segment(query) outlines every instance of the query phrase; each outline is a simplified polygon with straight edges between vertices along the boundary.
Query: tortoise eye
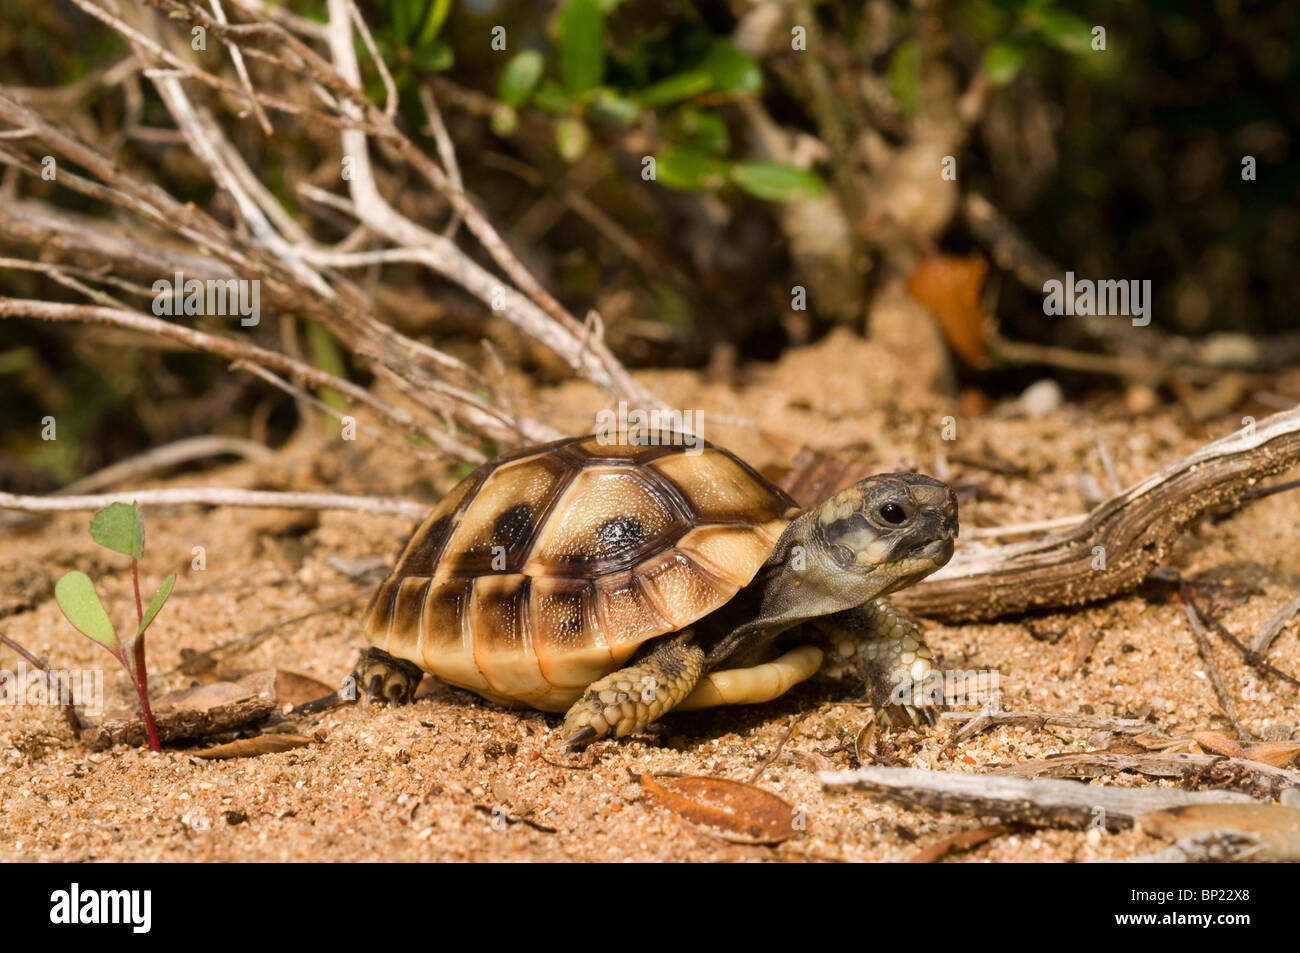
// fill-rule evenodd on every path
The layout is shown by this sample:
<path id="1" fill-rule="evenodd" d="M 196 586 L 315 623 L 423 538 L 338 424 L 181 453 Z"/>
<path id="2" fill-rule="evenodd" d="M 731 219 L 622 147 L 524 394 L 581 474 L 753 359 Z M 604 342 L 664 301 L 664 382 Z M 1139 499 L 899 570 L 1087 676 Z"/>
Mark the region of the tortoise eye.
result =
<path id="1" fill-rule="evenodd" d="M 891 524 L 896 525 L 902 525 L 906 520 L 906 514 L 903 508 L 897 503 L 890 502 L 880 506 L 879 513 L 882 519 Z"/>

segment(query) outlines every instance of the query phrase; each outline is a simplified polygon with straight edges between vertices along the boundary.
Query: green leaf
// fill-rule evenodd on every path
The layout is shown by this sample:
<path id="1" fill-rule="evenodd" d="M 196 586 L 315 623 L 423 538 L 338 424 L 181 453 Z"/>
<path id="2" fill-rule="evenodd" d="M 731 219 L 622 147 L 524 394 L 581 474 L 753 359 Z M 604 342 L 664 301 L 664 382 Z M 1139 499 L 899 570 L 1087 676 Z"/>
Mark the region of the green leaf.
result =
<path id="1" fill-rule="evenodd" d="M 674 111 L 664 123 L 664 132 L 670 140 L 720 155 L 729 152 L 730 146 L 729 130 L 725 122 L 714 112 L 703 110 L 686 103 Z"/>
<path id="2" fill-rule="evenodd" d="M 604 75 L 604 38 L 605 16 L 598 0 L 568 0 L 558 19 L 558 32 L 561 74 L 565 87 L 576 96 L 581 96 L 600 84 Z"/>
<path id="3" fill-rule="evenodd" d="M 516 110 L 504 104 L 498 104 L 493 110 L 490 119 L 490 126 L 494 134 L 503 138 L 511 136 L 519 129 L 519 119 Z"/>
<path id="4" fill-rule="evenodd" d="M 115 503 L 95 513 L 90 525 L 90 533 L 93 539 L 102 546 L 136 559 L 143 558 L 145 534 L 138 508 L 135 504 Z"/>
<path id="5" fill-rule="evenodd" d="M 135 638 L 139 639 L 149 627 L 169 596 L 176 580 L 176 576 L 173 572 L 163 582 L 155 593 L 136 632 Z"/>
<path id="6" fill-rule="evenodd" d="M 699 150 L 686 147 L 671 147 L 656 158 L 656 179 L 670 188 L 692 191 L 718 188 L 726 182 L 727 164 L 720 159 Z"/>
<path id="7" fill-rule="evenodd" d="M 433 41 L 440 31 L 450 10 L 451 0 L 433 0 L 428 5 L 424 22 L 415 43 L 416 47 L 422 47 Z"/>
<path id="8" fill-rule="evenodd" d="M 395 37 L 404 43 L 410 40 L 423 11 L 424 0 L 388 0 L 388 23 Z"/>
<path id="9" fill-rule="evenodd" d="M 559 115 L 567 114 L 572 110 L 573 100 L 559 84 L 547 78 L 541 82 L 533 98 L 534 103 L 542 109 L 548 112 Z"/>
<path id="10" fill-rule="evenodd" d="M 1026 49 L 1021 43 L 1009 39 L 996 42 L 986 50 L 983 60 L 983 69 L 995 85 L 1005 85 L 1011 82 L 1019 72 L 1025 59 Z"/>
<path id="11" fill-rule="evenodd" d="M 755 160 L 734 164 L 731 169 L 731 178 L 743 190 L 759 198 L 770 201 L 785 201 L 818 196 L 824 191 L 824 183 L 816 174 L 799 169 L 791 165 L 769 160 Z"/>
<path id="12" fill-rule="evenodd" d="M 921 61 L 919 44 L 913 39 L 899 45 L 890 59 L 888 66 L 888 77 L 891 91 L 906 115 L 915 117 L 919 108 L 919 100 Z"/>
<path id="13" fill-rule="evenodd" d="M 567 162 L 574 162 L 584 154 L 591 141 L 591 135 L 586 125 L 581 120 L 574 118 L 566 118 L 558 122 L 556 128 L 556 139 L 557 149 L 561 157 Z"/>
<path id="14" fill-rule="evenodd" d="M 710 76 L 713 89 L 734 95 L 747 95 L 759 92 L 762 87 L 762 75 L 758 64 L 747 55 L 729 43 L 719 42 L 714 45 L 700 67 Z"/>
<path id="15" fill-rule="evenodd" d="M 95 590 L 94 584 L 85 573 L 74 571 L 66 574 L 57 581 L 55 588 L 56 602 L 67 619 L 78 631 L 114 652 L 119 651 L 119 643 L 112 624 Z"/>
<path id="16" fill-rule="evenodd" d="M 441 40 L 434 40 L 415 51 L 411 61 L 412 65 L 418 69 L 428 72 L 442 72 L 451 68 L 454 63 L 454 54 L 452 48 L 446 43 Z"/>
<path id="17" fill-rule="evenodd" d="M 651 107 L 664 105 L 693 97 L 708 91 L 712 88 L 713 80 L 710 74 L 703 68 L 695 68 L 675 74 L 657 82 L 641 92 L 639 98 L 642 103 Z"/>
<path id="18" fill-rule="evenodd" d="M 1049 9 L 1038 13 L 1035 18 L 1038 32 L 1051 44 L 1064 52 L 1077 53 L 1087 52 L 1091 46 L 1091 28 L 1079 17 L 1066 11 Z"/>
<path id="19" fill-rule="evenodd" d="M 347 369 L 341 348 L 331 333 L 322 325 L 314 321 L 305 321 L 305 328 L 307 341 L 314 365 L 337 378 L 347 380 Z M 317 393 L 322 402 L 328 406 L 340 411 L 347 409 L 349 401 L 339 392 L 331 388 L 319 387 Z"/>
<path id="20" fill-rule="evenodd" d="M 512 108 L 517 108 L 525 102 L 536 86 L 541 77 L 544 67 L 544 58 L 537 50 L 526 50 L 511 58 L 501 73 L 498 86 L 498 100 Z"/>
<path id="21" fill-rule="evenodd" d="M 642 110 L 636 102 L 620 95 L 609 89 L 603 89 L 598 91 L 587 111 L 588 115 L 597 120 L 623 125 L 633 123 L 640 118 Z"/>

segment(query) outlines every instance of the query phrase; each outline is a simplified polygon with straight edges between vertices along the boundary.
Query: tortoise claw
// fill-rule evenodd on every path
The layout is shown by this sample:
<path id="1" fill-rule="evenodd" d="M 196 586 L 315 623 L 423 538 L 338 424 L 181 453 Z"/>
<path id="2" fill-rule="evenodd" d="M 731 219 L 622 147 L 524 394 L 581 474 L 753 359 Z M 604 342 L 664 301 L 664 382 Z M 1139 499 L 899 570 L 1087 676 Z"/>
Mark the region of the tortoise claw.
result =
<path id="1" fill-rule="evenodd" d="M 564 745 L 572 751 L 587 744 L 596 739 L 598 733 L 593 727 L 587 725 L 574 732 L 565 739 Z"/>

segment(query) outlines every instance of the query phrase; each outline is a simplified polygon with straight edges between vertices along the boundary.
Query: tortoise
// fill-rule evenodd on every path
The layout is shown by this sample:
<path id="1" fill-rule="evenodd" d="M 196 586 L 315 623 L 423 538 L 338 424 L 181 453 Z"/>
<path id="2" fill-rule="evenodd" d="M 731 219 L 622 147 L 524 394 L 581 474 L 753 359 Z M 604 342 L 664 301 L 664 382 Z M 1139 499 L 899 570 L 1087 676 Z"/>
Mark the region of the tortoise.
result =
<path id="1" fill-rule="evenodd" d="M 565 713 L 563 729 L 569 747 L 641 730 L 670 710 L 769 701 L 817 672 L 827 658 L 857 670 L 875 706 L 933 724 L 934 700 L 923 691 L 935 665 L 915 623 L 880 597 L 919 581 L 950 560 L 958 530 L 956 496 L 945 483 L 917 473 L 881 473 L 844 488 L 807 512 L 733 453 L 698 438 L 616 443 L 609 435 L 591 435 L 523 449 L 480 466 L 450 491 L 414 531 L 390 575 L 374 596 L 363 622 L 367 642 L 354 676 L 371 701 L 409 702 L 425 672 L 501 704 Z"/>

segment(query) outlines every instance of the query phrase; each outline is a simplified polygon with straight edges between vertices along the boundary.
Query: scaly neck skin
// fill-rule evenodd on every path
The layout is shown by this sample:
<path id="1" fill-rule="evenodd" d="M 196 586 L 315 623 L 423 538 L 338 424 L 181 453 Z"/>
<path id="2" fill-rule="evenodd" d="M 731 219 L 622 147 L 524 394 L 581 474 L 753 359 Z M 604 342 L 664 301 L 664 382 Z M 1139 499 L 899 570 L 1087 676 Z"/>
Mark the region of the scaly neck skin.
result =
<path id="1" fill-rule="evenodd" d="M 824 545 L 816 536 L 816 514 L 814 510 L 799 517 L 786 528 L 769 558 L 746 589 L 751 595 L 749 601 L 755 610 L 736 620 L 737 624 L 710 652 L 706 663 L 711 669 L 723 660 L 740 665 L 747 664 L 762 657 L 772 641 L 782 633 L 807 620 L 857 606 L 883 592 L 885 586 L 864 584 L 866 578 L 855 578 L 834 566 Z M 743 642 L 744 651 L 737 653 Z"/>

